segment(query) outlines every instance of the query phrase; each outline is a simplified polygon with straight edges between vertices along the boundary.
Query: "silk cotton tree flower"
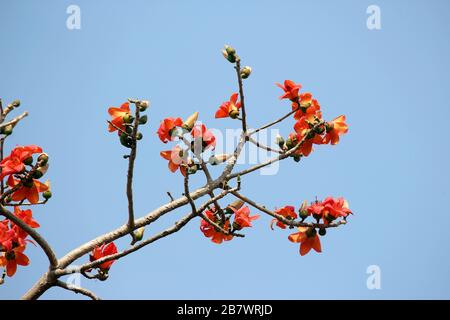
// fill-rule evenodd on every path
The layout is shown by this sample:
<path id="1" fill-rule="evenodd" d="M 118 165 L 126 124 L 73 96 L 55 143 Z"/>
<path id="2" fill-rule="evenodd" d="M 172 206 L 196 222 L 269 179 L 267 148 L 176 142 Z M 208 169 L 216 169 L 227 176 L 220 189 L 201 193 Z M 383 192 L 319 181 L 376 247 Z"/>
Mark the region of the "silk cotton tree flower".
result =
<path id="1" fill-rule="evenodd" d="M 124 224 L 118 228 L 97 236 L 58 258 L 50 245 L 38 231 L 39 224 L 34 216 L 37 210 L 23 210 L 22 206 L 44 206 L 51 196 L 50 183 L 43 183 L 39 180 L 47 173 L 49 156 L 39 147 L 34 145 L 16 147 L 0 162 L 2 186 L 0 200 L 0 270 L 5 275 L 0 278 L 0 286 L 9 277 L 16 275 L 17 266 L 30 264 L 28 257 L 28 244 L 32 243 L 42 250 L 48 261 L 48 269 L 25 295 L 23 299 L 37 299 L 49 289 L 56 286 L 85 295 L 93 299 L 100 298 L 88 289 L 65 284 L 60 278 L 74 272 L 79 273 L 87 279 L 107 280 L 111 267 L 123 257 L 138 251 L 160 239 L 174 234 L 196 219 L 200 220 L 200 233 L 216 244 L 223 244 L 234 239 L 247 236 L 244 232 L 257 226 L 256 220 L 262 218 L 252 210 L 269 215 L 274 234 L 298 227 L 298 231 L 287 237 L 292 242 L 300 244 L 300 256 L 312 251 L 321 252 L 321 239 L 331 230 L 346 224 L 351 212 L 347 201 L 342 197 L 327 197 L 324 201 L 303 202 L 297 212 L 294 206 L 285 205 L 272 210 L 245 195 L 245 176 L 276 162 L 287 161 L 310 161 L 313 145 L 336 144 L 349 129 L 344 116 L 340 116 L 331 121 L 326 120 L 324 111 L 315 96 L 309 92 L 300 92 L 302 86 L 290 79 L 276 85 L 282 89 L 281 103 L 290 102 L 292 110 L 268 121 L 264 125 L 254 128 L 247 113 L 251 99 L 244 99 L 244 83 L 250 81 L 251 67 L 241 67 L 242 59 L 234 48 L 226 46 L 223 51 L 227 61 L 233 65 L 232 71 L 236 78 L 236 88 L 228 100 L 217 106 L 202 106 L 203 110 L 208 110 L 209 116 L 218 119 L 232 118 L 241 132 L 233 151 L 224 153 L 215 150 L 217 139 L 210 127 L 199 121 L 199 112 L 187 111 L 182 116 L 164 118 L 153 137 L 144 137 L 145 131 L 140 131 L 152 116 L 143 113 L 149 109 L 150 102 L 146 100 L 130 99 L 118 107 L 108 107 L 108 131 L 118 134 L 120 143 L 127 153 L 118 155 L 127 162 L 125 175 L 126 185 L 124 197 L 128 204 Z M 158 151 L 161 157 L 159 165 L 168 167 L 168 174 L 180 171 L 182 175 L 175 175 L 172 179 L 179 179 L 181 190 L 166 191 L 170 199 L 144 216 L 136 212 L 135 203 L 140 200 L 134 193 L 133 179 L 136 175 L 137 149 L 143 144 L 147 147 L 154 145 L 153 138 L 165 144 L 175 142 L 169 147 Z M 27 112 L 6 121 L 7 116 L 21 104 L 18 100 L 5 106 L 1 105 L 0 134 L 3 142 L 12 134 L 14 129 Z M 276 138 L 276 148 L 262 143 L 256 133 L 279 126 L 283 122 L 288 123 L 286 140 L 281 135 Z M 266 161 L 255 164 L 241 164 L 242 156 L 250 143 L 274 156 Z M 175 219 L 173 213 L 179 209 L 186 213 L 169 226 L 159 230 L 156 223 L 164 214 Z M 120 253 L 113 241 L 127 241 L 128 245 Z M 83 263 L 74 270 L 70 265 L 84 259 Z M 151 163 L 149 173 L 155 170 L 155 164 Z M 1 143 L 0 147 L 3 155 L 5 144 Z M 296 173 L 292 169 L 290 175 L 295 179 Z M 226 206 L 221 203 L 226 200 L 230 200 Z M 182 113 L 187 108 L 184 102 Z M 317 179 L 323 179 L 317 172 Z M 44 200 L 40 202 L 41 193 Z"/>

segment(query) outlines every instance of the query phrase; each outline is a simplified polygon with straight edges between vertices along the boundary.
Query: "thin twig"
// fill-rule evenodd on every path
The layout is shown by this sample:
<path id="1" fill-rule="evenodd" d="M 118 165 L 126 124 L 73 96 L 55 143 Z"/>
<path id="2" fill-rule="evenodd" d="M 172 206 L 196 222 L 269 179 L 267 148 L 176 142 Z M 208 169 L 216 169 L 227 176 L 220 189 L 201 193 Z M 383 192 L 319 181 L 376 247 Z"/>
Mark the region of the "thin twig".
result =
<path id="1" fill-rule="evenodd" d="M 267 124 L 260 127 L 249 132 L 248 135 L 250 136 L 258 132 L 266 129 L 280 122 L 281 122 L 290 116 L 295 113 L 300 109 L 298 107 L 287 114 L 280 118 Z"/>
<path id="2" fill-rule="evenodd" d="M 169 191 L 167 191 L 167 195 L 168 195 L 172 203 L 174 200 L 174 199 L 172 195 Z"/>
<path id="3" fill-rule="evenodd" d="M 277 150 L 263 144 L 259 142 L 253 138 L 249 136 L 248 139 L 248 141 L 252 143 L 258 147 L 267 151 L 276 153 L 283 154 L 283 151 Z"/>
<path id="4" fill-rule="evenodd" d="M 236 60 L 235 70 L 236 70 L 239 88 L 240 101 L 241 105 L 242 115 L 242 128 L 245 135 L 247 132 L 246 112 L 245 105 L 244 97 L 243 84 L 240 65 L 240 60 L 239 56 Z"/>
<path id="5" fill-rule="evenodd" d="M 129 161 L 128 165 L 127 182 L 126 191 L 128 202 L 128 225 L 130 232 L 131 237 L 132 235 L 132 245 L 137 240 L 133 231 L 135 225 L 134 216 L 133 191 L 132 184 L 133 181 L 134 165 L 137 153 L 137 139 L 136 139 L 138 131 L 139 122 L 140 114 L 139 107 L 137 103 L 135 103 L 135 113 L 134 126 L 131 134 L 133 141 L 131 147 L 131 151 L 127 161 Z"/>

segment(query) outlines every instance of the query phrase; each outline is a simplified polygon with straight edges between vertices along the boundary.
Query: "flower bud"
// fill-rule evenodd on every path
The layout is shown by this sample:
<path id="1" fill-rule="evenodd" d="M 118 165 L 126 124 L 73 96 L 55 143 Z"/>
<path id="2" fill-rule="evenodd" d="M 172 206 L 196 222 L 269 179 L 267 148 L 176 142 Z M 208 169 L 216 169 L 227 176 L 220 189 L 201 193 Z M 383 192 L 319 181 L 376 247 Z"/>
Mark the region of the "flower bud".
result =
<path id="1" fill-rule="evenodd" d="M 240 113 L 238 109 L 237 108 L 233 108 L 229 113 L 230 118 L 235 119 L 239 116 Z"/>
<path id="2" fill-rule="evenodd" d="M 41 166 L 45 166 L 48 162 L 49 158 L 47 154 L 45 153 L 41 153 L 43 154 L 40 154 L 37 160 L 41 163 Z"/>
<path id="3" fill-rule="evenodd" d="M 299 155 L 294 155 L 293 158 L 295 162 L 299 162 L 301 160 L 301 156 Z"/>
<path id="4" fill-rule="evenodd" d="M 133 116 L 129 115 L 131 114 L 127 114 L 123 116 L 123 119 L 124 123 L 130 124 L 132 123 L 134 119 Z"/>
<path id="5" fill-rule="evenodd" d="M 278 133 L 275 139 L 276 144 L 281 148 L 283 148 L 283 147 L 285 143 L 285 142 L 284 138 L 280 135 Z"/>
<path id="6" fill-rule="evenodd" d="M 51 198 L 52 196 L 52 192 L 49 190 L 46 191 L 42 194 L 44 198 L 45 199 L 47 200 Z"/>
<path id="7" fill-rule="evenodd" d="M 17 99 L 15 100 L 10 104 L 15 108 L 16 108 L 20 106 L 21 102 L 19 99 Z"/>
<path id="8" fill-rule="evenodd" d="M 241 230 L 242 228 L 238 223 L 234 222 L 233 223 L 232 225 L 234 230 Z"/>
<path id="9" fill-rule="evenodd" d="M 1 132 L 7 136 L 11 134 L 12 134 L 13 130 L 13 125 L 8 125 L 2 128 L 2 130 L 4 132 Z"/>
<path id="10" fill-rule="evenodd" d="M 195 124 L 198 118 L 199 113 L 198 112 L 194 112 L 193 114 L 188 117 L 185 121 L 182 126 L 182 128 L 189 132 L 191 131 Z"/>
<path id="11" fill-rule="evenodd" d="M 125 132 L 129 134 L 131 134 L 133 130 L 133 128 L 132 127 L 128 125 L 128 126 L 125 127 Z"/>
<path id="12" fill-rule="evenodd" d="M 146 124 L 148 120 L 148 119 L 147 115 L 144 115 L 140 117 L 139 120 L 139 124 L 142 125 Z"/>
<path id="13" fill-rule="evenodd" d="M 140 132 L 139 131 L 136 135 L 136 140 L 141 140 L 143 138 L 143 134 Z"/>
<path id="14" fill-rule="evenodd" d="M 120 136 L 120 141 L 122 145 L 128 148 L 131 148 L 131 143 L 130 138 L 127 134 L 122 132 Z"/>
<path id="15" fill-rule="evenodd" d="M 326 228 L 320 228 L 319 231 L 319 235 L 321 236 L 325 236 L 326 234 Z"/>
<path id="16" fill-rule="evenodd" d="M 211 156 L 209 160 L 207 161 L 212 165 L 217 165 L 222 163 L 228 160 L 231 156 L 231 154 L 217 154 L 219 155 L 215 155 Z"/>
<path id="17" fill-rule="evenodd" d="M 247 66 L 245 66 L 241 71 L 241 76 L 243 79 L 247 79 L 250 75 L 252 71 L 251 67 Z"/>
<path id="18" fill-rule="evenodd" d="M 136 241 L 138 241 L 142 240 L 144 234 L 145 228 L 146 227 L 141 227 L 134 231 L 134 237 Z"/>
<path id="19" fill-rule="evenodd" d="M 148 100 L 142 100 L 141 102 L 140 100 L 139 106 L 139 110 L 142 112 L 146 110 L 149 106 L 150 104 Z"/>
<path id="20" fill-rule="evenodd" d="M 23 160 L 23 164 L 27 165 L 31 165 L 33 162 L 33 158 L 31 157 L 29 157 Z"/>
<path id="21" fill-rule="evenodd" d="M 235 49 L 227 45 L 226 44 L 223 51 L 222 49 L 222 53 L 227 60 L 232 63 L 235 63 L 236 61 L 236 53 Z"/>
<path id="22" fill-rule="evenodd" d="M 34 179 L 38 179 L 42 177 L 43 176 L 43 172 L 38 169 L 34 171 L 33 176 Z"/>

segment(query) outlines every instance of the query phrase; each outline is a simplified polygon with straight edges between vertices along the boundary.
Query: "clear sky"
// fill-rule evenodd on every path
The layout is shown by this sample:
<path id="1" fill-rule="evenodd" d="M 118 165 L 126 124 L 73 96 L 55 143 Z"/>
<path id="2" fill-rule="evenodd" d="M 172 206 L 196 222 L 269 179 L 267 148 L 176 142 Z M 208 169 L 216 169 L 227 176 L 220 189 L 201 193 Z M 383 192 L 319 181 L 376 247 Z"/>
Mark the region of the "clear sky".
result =
<path id="1" fill-rule="evenodd" d="M 243 182 L 243 193 L 271 208 L 332 195 L 346 197 L 355 213 L 347 226 L 329 232 L 322 240 L 323 253 L 300 257 L 297 245 L 286 240 L 290 231 L 269 230 L 269 217 L 265 216 L 254 223 L 255 227 L 246 231 L 247 237 L 218 246 L 205 238 L 199 229 L 199 220 L 195 220 L 180 232 L 114 264 L 107 282 L 81 280 L 81 284 L 107 299 L 221 298 L 308 299 L 450 298 L 449 195 L 450 171 L 449 167 L 450 33 L 448 1 L 166 1 L 0 1 L 0 97 L 7 102 L 19 97 L 30 116 L 21 122 L 6 145 L 7 151 L 16 144 L 38 144 L 51 155 L 49 172 L 54 196 L 47 205 L 33 210 L 42 227 L 38 230 L 50 241 L 59 256 L 100 234 L 122 225 L 126 221 L 125 172 L 124 149 L 106 129 L 107 109 L 132 97 L 150 99 L 152 105 L 137 159 L 135 190 L 136 211 L 140 217 L 168 201 L 166 190 L 178 197 L 182 191 L 182 175 L 170 173 L 158 153 L 169 147 L 160 142 L 155 133 L 161 119 L 167 116 L 185 117 L 197 109 L 207 126 L 222 130 L 236 126 L 234 121 L 213 119 L 215 109 L 236 89 L 235 72 L 219 53 L 224 43 L 235 46 L 245 65 L 250 65 L 254 71 L 245 84 L 249 122 L 253 128 L 284 113 L 290 109 L 289 103 L 279 101 L 280 90 L 273 83 L 293 78 L 318 98 L 327 120 L 346 113 L 350 130 L 337 147 L 323 146 L 299 164 L 286 160 L 274 176 L 248 175 Z M 29 246 L 31 266 L 18 269 L 16 276 L 0 287 L 0 299 L 19 298 L 47 268 L 46 258 L 39 249 Z M 70 30 L 66 28 L 67 6 L 77 4 L 81 10 L 81 30 Z M 373 3 L 381 8 L 381 30 L 368 30 L 366 9 Z M 368 290 L 366 268 L 375 264 L 381 268 L 381 290 Z M 169 215 L 147 229 L 147 235 L 157 232 L 189 210 L 185 208 Z M 83 298 L 55 287 L 42 298 Z M 277 127 L 286 136 L 291 131 L 292 121 Z M 123 250 L 128 242 L 119 240 L 118 247 Z"/>

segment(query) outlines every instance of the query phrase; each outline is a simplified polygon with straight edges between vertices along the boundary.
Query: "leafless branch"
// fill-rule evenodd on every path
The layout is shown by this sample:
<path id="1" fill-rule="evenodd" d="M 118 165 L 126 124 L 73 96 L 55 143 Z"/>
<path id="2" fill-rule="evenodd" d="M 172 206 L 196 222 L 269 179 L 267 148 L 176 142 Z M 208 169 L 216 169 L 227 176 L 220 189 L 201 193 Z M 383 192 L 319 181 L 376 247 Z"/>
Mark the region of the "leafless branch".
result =
<path id="1" fill-rule="evenodd" d="M 57 280 L 56 282 L 56 286 L 63 288 L 70 291 L 74 292 L 78 294 L 81 294 L 90 298 L 93 300 L 102 300 L 91 291 L 87 289 L 73 285 L 66 283 L 60 280 Z"/>

